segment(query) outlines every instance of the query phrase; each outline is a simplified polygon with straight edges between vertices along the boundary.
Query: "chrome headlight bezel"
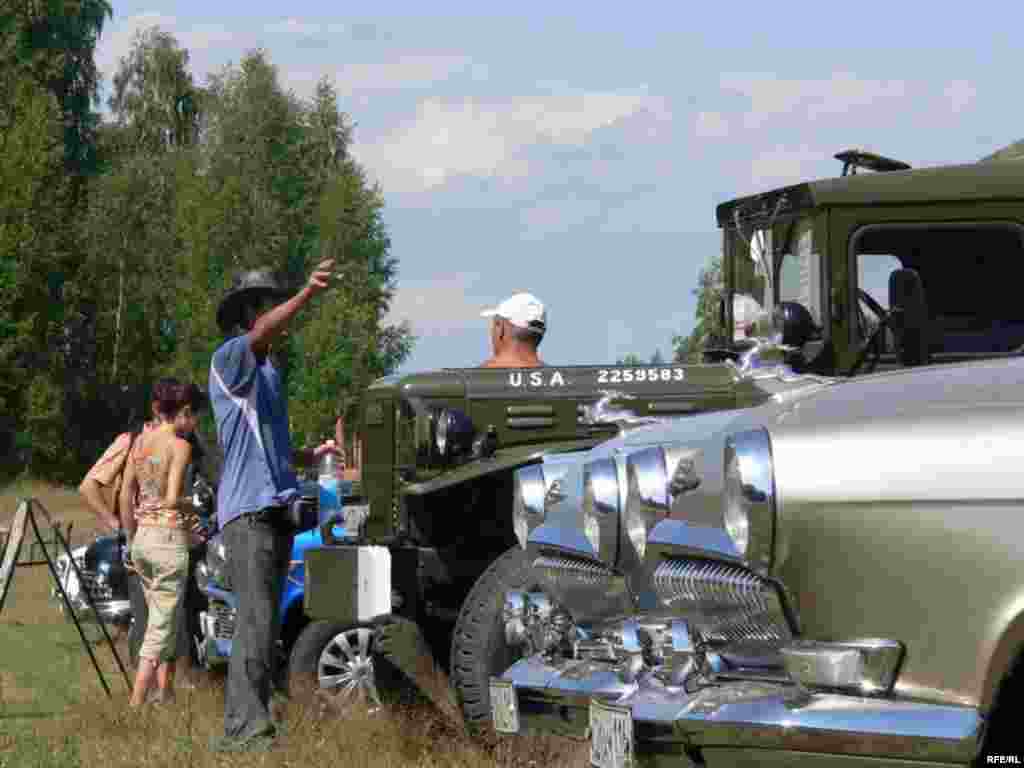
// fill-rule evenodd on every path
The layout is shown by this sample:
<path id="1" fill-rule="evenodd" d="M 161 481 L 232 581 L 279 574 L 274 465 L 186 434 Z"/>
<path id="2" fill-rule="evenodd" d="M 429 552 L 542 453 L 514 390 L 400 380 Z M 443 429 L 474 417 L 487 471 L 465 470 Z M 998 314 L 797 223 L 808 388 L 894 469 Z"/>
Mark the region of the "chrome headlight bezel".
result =
<path id="1" fill-rule="evenodd" d="M 514 494 L 513 517 L 515 534 L 522 548 L 526 548 L 530 531 L 542 524 L 545 518 L 545 501 L 547 490 L 542 464 L 534 464 L 522 468 L 514 473 Z"/>
<path id="2" fill-rule="evenodd" d="M 604 458 L 589 462 L 583 467 L 583 532 L 601 561 L 607 564 L 613 564 L 617 557 L 619 530 L 618 524 L 620 513 L 621 501 L 618 466 L 614 458 Z"/>
<path id="3" fill-rule="evenodd" d="M 207 584 L 231 590 L 231 586 L 228 574 L 226 546 L 221 536 L 217 535 L 209 542 L 204 563 L 205 567 L 205 575 Z"/>
<path id="4" fill-rule="evenodd" d="M 627 498 L 623 522 L 625 535 L 640 559 L 644 558 L 648 535 L 660 519 L 664 518 L 669 512 L 671 501 L 668 488 L 669 478 L 665 448 L 659 446 L 640 450 L 629 455 L 626 462 Z"/>
<path id="5" fill-rule="evenodd" d="M 724 450 L 724 480 L 722 498 L 722 523 L 744 563 L 761 576 L 767 574 L 771 565 L 777 497 L 770 435 L 766 429 L 759 428 L 733 434 L 727 438 Z"/>
<path id="6" fill-rule="evenodd" d="M 452 415 L 448 409 L 442 409 L 437 416 L 434 438 L 435 444 L 435 449 L 440 457 L 447 458 L 448 436 Z"/>

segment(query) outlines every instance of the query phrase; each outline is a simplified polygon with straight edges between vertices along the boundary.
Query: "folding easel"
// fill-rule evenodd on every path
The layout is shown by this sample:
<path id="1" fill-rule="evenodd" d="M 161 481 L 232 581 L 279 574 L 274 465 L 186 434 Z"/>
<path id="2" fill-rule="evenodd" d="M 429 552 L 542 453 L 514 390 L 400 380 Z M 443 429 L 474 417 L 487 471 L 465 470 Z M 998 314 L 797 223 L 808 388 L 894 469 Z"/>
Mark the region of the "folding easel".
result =
<path id="1" fill-rule="evenodd" d="M 98 623 L 129 689 L 133 686 L 101 615 L 97 610 L 90 593 L 72 556 L 69 544 L 43 504 L 34 498 L 21 499 L 8 535 L 0 568 L 0 610 L 1 614 L 12 584 L 27 526 L 31 525 L 34 535 L 66 608 L 78 631 L 83 645 L 87 651 L 101 683 L 109 698 L 112 694 L 89 641 L 70 601 L 40 531 L 36 518 L 37 511 L 53 532 L 55 542 L 61 546 L 68 558 L 69 565 L 74 571 L 86 600 Z"/>

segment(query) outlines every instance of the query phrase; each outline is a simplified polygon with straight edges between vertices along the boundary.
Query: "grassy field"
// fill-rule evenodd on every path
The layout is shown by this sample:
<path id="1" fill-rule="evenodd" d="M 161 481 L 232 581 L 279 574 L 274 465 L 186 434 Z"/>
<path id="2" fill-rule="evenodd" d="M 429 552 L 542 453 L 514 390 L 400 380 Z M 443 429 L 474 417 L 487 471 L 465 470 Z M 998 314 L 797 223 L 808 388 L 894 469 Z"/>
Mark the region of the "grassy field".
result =
<path id="1" fill-rule="evenodd" d="M 132 711 L 127 708 L 128 692 L 106 645 L 93 646 L 114 696 L 107 699 L 72 624 L 63 618 L 50 598 L 51 579 L 44 565 L 16 568 L 12 591 L 0 619 L 0 768 L 135 768 L 227 768 L 235 766 L 298 768 L 320 765 L 344 765 L 353 768 L 506 766 L 516 768 L 588 765 L 584 744 L 556 738 L 478 740 L 469 737 L 458 723 L 425 705 L 375 714 L 349 711 L 343 714 L 319 706 L 314 696 L 290 702 L 285 706 L 283 735 L 273 752 L 251 755 L 217 755 L 208 750 L 209 739 L 222 731 L 223 689 L 220 677 L 206 677 L 195 690 L 179 690 L 175 703 Z M 89 540 L 95 528 L 93 518 L 74 492 L 29 483 L 0 490 L 0 527 L 9 523 L 20 496 L 38 497 L 55 517 L 74 524 L 73 546 Z M 119 644 L 122 658 L 127 659 L 126 646 Z"/>

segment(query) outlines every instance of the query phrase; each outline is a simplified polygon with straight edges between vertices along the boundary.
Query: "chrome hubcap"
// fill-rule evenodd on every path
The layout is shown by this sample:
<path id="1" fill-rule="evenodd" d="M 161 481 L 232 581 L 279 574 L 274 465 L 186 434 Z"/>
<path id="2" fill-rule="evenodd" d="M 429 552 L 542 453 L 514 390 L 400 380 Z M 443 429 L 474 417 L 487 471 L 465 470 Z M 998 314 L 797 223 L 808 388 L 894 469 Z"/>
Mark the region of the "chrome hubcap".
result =
<path id="1" fill-rule="evenodd" d="M 353 701 L 362 701 L 375 710 L 382 705 L 376 685 L 372 649 L 372 630 L 365 628 L 354 628 L 338 634 L 327 643 L 318 660 L 317 675 L 320 688 L 346 700 Z"/>

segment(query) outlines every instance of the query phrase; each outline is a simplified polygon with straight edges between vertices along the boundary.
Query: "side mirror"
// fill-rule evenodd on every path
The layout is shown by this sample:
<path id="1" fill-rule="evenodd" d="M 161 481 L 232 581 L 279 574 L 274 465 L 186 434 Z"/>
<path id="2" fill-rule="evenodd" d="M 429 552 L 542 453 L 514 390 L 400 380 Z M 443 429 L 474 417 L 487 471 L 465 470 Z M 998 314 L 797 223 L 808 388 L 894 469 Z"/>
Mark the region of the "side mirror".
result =
<path id="1" fill-rule="evenodd" d="M 774 310 L 773 322 L 777 331 L 782 332 L 782 345 L 800 349 L 814 336 L 816 328 L 809 310 L 800 303 L 792 301 L 782 301 Z"/>
<path id="2" fill-rule="evenodd" d="M 893 270 L 889 278 L 889 301 L 891 317 L 890 326 L 896 339 L 896 344 L 901 365 L 910 366 L 927 364 L 930 359 L 929 351 L 928 314 L 923 285 L 919 273 L 915 270 L 907 268 Z"/>

